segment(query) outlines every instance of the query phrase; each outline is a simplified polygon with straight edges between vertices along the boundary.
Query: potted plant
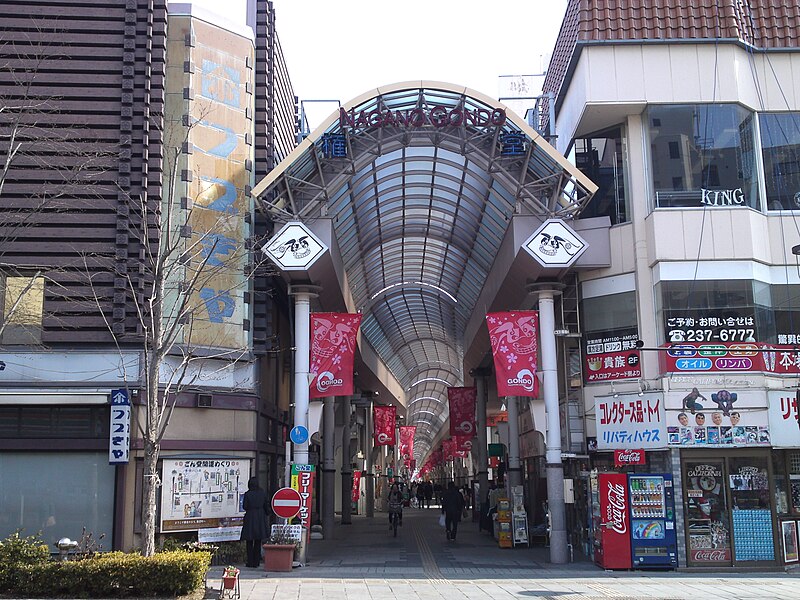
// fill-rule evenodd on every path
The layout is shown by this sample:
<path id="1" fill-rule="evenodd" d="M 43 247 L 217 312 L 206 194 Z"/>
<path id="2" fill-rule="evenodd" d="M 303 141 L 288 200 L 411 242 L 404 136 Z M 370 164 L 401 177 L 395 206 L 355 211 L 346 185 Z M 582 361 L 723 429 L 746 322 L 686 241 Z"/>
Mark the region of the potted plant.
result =
<path id="1" fill-rule="evenodd" d="M 297 545 L 297 541 L 296 534 L 293 530 L 292 526 L 288 524 L 274 525 L 269 540 L 262 546 L 264 550 L 264 565 L 265 571 L 274 572 L 287 572 L 292 570 L 294 555 L 294 551 Z"/>

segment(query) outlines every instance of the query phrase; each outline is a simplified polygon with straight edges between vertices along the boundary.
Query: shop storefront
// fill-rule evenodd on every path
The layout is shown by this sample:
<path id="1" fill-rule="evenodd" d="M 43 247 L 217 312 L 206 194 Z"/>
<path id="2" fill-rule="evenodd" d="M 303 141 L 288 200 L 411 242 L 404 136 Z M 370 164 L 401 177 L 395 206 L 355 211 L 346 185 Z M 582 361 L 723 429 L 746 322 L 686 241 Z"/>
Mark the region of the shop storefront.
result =
<path id="1" fill-rule="evenodd" d="M 777 517 L 779 559 L 787 566 L 800 565 L 800 423 L 798 419 L 798 407 L 796 390 L 769 392 L 769 419 L 773 442 L 775 448 L 772 453 L 772 462 L 775 485 L 775 498 Z"/>
<path id="2" fill-rule="evenodd" d="M 683 499 L 686 528 L 687 566 L 714 566 L 773 565 L 777 563 L 776 533 L 775 479 L 768 449 L 743 448 L 727 450 L 685 450 L 681 452 L 681 462 L 684 492 Z"/>

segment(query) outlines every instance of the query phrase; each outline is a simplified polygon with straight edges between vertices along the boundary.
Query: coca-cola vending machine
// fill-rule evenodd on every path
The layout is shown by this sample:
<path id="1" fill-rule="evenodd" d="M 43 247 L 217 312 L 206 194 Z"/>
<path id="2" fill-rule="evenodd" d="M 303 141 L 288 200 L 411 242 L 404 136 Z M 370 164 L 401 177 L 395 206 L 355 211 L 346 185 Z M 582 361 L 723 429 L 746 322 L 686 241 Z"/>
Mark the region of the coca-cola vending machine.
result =
<path id="1" fill-rule="evenodd" d="M 597 565 L 605 569 L 630 569 L 632 565 L 628 476 L 623 473 L 594 473 L 591 477 L 590 482 L 592 497 L 592 514 L 594 542 L 594 559 Z"/>

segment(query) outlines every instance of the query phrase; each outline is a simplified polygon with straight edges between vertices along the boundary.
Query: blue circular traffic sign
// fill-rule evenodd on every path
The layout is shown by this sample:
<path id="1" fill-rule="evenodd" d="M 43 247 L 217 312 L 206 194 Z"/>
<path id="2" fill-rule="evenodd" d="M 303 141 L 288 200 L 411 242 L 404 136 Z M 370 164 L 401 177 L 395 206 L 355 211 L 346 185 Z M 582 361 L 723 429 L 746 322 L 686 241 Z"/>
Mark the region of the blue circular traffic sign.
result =
<path id="1" fill-rule="evenodd" d="M 309 433 L 307 428 L 303 426 L 299 425 L 291 429 L 290 434 L 290 438 L 293 443 L 298 444 L 302 444 L 309 440 Z"/>

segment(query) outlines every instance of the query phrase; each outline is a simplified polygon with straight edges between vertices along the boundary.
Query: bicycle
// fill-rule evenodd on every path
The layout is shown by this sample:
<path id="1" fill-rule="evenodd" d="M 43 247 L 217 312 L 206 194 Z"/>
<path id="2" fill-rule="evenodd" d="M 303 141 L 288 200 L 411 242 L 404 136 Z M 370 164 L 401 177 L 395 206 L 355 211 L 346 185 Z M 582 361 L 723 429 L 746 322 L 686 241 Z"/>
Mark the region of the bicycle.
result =
<path id="1" fill-rule="evenodd" d="M 391 502 L 389 505 L 389 512 L 390 526 L 393 532 L 393 536 L 396 537 L 397 535 L 398 524 L 402 513 L 402 503 L 398 502 Z"/>

